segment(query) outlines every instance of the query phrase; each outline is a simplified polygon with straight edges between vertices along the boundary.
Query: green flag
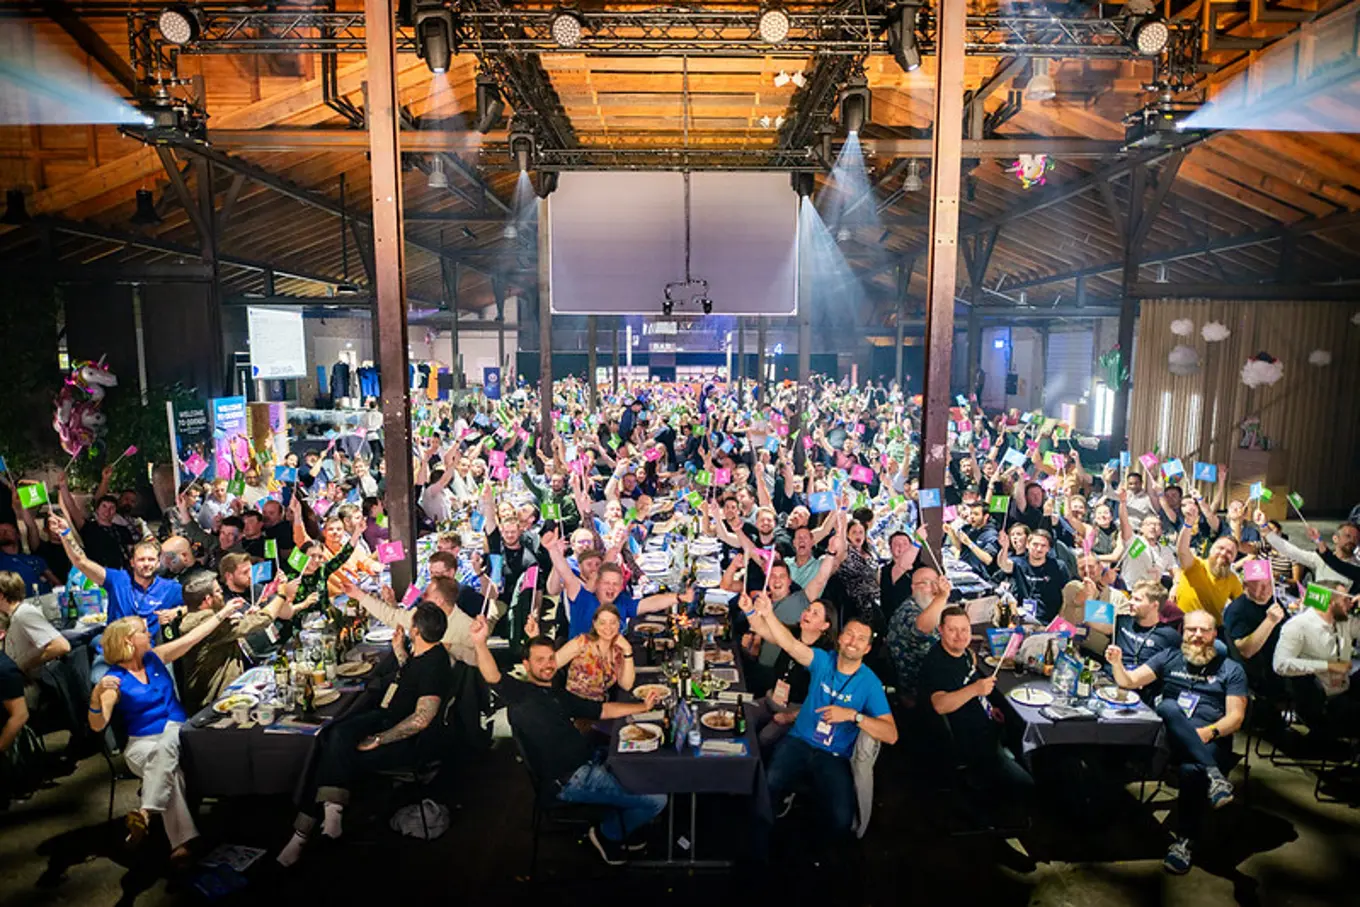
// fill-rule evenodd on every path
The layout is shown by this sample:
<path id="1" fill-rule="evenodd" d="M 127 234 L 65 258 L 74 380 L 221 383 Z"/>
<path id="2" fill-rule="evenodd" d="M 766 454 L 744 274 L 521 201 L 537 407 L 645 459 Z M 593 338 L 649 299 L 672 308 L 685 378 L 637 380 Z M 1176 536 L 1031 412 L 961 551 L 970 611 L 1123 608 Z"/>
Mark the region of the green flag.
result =
<path id="1" fill-rule="evenodd" d="M 1330 608 L 1333 591 L 1322 586 L 1310 583 L 1307 587 L 1304 600 L 1306 605 L 1324 611 Z"/>
<path id="2" fill-rule="evenodd" d="M 712 475 L 710 471 L 706 470 L 700 470 L 696 472 L 694 479 L 696 483 L 706 486 L 710 485 L 712 481 Z"/>
<path id="3" fill-rule="evenodd" d="M 616 434 L 612 434 L 608 443 L 612 449 L 616 450 L 622 445 L 622 440 L 620 436 Z"/>
<path id="4" fill-rule="evenodd" d="M 302 573 L 306 567 L 310 557 L 299 547 L 292 550 L 287 560 L 288 566 L 298 573 Z"/>
<path id="5" fill-rule="evenodd" d="M 1263 487 L 1260 494 L 1260 500 L 1263 502 L 1267 502 L 1273 499 L 1273 493 L 1269 488 Z"/>
<path id="6" fill-rule="evenodd" d="M 638 512 L 636 507 L 631 507 L 625 512 L 624 516 L 625 522 L 630 524 L 636 521 L 638 517 Z"/>
<path id="7" fill-rule="evenodd" d="M 1289 503 L 1293 505 L 1296 510 L 1301 510 L 1304 503 L 1302 496 L 1295 492 L 1292 492 L 1286 495 Z"/>
<path id="8" fill-rule="evenodd" d="M 235 496 L 240 496 L 244 494 L 245 488 L 245 483 L 243 478 L 238 477 L 233 479 L 228 482 L 227 489 L 228 493 Z"/>
<path id="9" fill-rule="evenodd" d="M 544 501 L 540 507 L 540 514 L 543 520 L 561 520 L 561 509 L 558 503 L 550 501 Z"/>
<path id="10" fill-rule="evenodd" d="M 866 493 L 860 492 L 855 500 L 853 509 L 860 509 L 865 508 L 868 504 L 868 498 Z"/>
<path id="11" fill-rule="evenodd" d="M 25 509 L 32 509 L 49 502 L 48 490 L 43 482 L 27 485 L 18 486 L 18 494 L 21 506 Z"/>
<path id="12" fill-rule="evenodd" d="M 1010 497 L 1006 495 L 992 495 L 989 501 L 989 513 L 1005 513 L 1009 510 Z"/>
<path id="13" fill-rule="evenodd" d="M 388 528 L 388 517 L 384 514 L 380 514 L 375 517 L 376 524 L 381 528 Z"/>
<path id="14" fill-rule="evenodd" d="M 702 507 L 703 497 L 696 492 L 692 491 L 687 495 L 686 499 L 694 509 L 698 509 Z"/>
<path id="15" fill-rule="evenodd" d="M 1142 555 L 1147 549 L 1147 542 L 1142 538 L 1137 536 L 1130 544 L 1128 551 L 1128 558 L 1136 558 Z"/>
<path id="16" fill-rule="evenodd" d="M 264 545 L 264 557 L 267 559 L 276 559 L 278 555 L 277 546 L 277 541 L 273 539 L 266 539 Z"/>

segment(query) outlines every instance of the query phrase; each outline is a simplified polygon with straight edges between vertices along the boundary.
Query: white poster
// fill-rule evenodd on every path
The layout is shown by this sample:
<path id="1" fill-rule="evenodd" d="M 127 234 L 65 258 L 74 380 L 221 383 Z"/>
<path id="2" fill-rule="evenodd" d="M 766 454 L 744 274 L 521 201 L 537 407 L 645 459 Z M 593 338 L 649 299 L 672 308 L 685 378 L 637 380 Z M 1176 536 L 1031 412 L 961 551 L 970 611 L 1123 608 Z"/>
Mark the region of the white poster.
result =
<path id="1" fill-rule="evenodd" d="M 258 307 L 248 307 L 248 329 L 252 374 L 252 378 L 265 380 L 272 379 L 304 377 L 307 373 L 306 350 L 302 313 L 298 310 Z"/>

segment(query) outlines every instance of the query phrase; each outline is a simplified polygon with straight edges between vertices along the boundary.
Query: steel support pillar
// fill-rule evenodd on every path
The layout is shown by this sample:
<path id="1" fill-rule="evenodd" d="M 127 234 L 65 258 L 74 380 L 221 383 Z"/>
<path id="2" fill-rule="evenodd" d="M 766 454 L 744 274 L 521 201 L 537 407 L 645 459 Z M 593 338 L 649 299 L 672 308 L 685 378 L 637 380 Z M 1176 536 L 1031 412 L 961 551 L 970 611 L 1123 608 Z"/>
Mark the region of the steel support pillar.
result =
<path id="1" fill-rule="evenodd" d="M 399 144 L 400 108 L 396 85 L 395 0 L 365 0 L 365 38 L 368 67 L 368 132 L 371 167 L 371 205 L 373 224 L 378 360 L 382 383 L 382 402 L 387 513 L 391 540 L 402 543 L 407 557 L 391 564 L 393 587 L 400 596 L 414 576 L 415 535 L 410 400 L 407 384 L 409 360 L 402 213 L 401 165 Z"/>
<path id="2" fill-rule="evenodd" d="M 620 359 L 618 323 L 621 316 L 615 316 L 615 318 L 611 332 L 612 338 L 612 351 L 613 355 L 612 368 L 612 393 L 617 395 L 619 391 L 619 377 Z"/>
<path id="3" fill-rule="evenodd" d="M 766 348 L 767 342 L 767 319 L 758 316 L 757 321 L 758 370 L 757 379 L 760 402 L 765 402 L 767 398 L 767 386 L 768 376 L 767 362 L 768 352 Z"/>
<path id="4" fill-rule="evenodd" d="M 597 338 L 598 328 L 596 315 L 588 315 L 587 319 L 588 349 L 587 378 L 589 406 L 593 412 L 597 409 L 598 402 L 597 398 L 598 388 L 596 380 L 597 362 Z"/>
<path id="5" fill-rule="evenodd" d="M 931 199 L 928 243 L 925 375 L 920 488 L 943 489 L 949 456 L 947 425 L 948 419 L 958 247 L 965 53 L 966 0 L 939 0 L 936 7 L 938 23 Z M 939 552 L 942 541 L 942 510 L 935 507 L 921 512 L 932 550 Z"/>

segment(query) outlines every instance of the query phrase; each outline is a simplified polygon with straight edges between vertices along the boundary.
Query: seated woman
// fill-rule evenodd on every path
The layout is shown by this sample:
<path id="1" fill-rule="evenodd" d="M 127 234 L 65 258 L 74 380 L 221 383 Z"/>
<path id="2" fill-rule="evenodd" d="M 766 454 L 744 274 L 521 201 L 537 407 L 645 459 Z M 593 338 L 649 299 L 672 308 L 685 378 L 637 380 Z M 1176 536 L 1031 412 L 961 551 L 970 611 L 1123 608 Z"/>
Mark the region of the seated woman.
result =
<path id="1" fill-rule="evenodd" d="M 581 698 L 598 702 L 606 701 L 610 688 L 616 685 L 625 690 L 632 690 L 635 678 L 632 646 L 622 634 L 620 612 L 612 604 L 600 604 L 594 615 L 590 630 L 570 640 L 555 653 L 558 668 L 567 666 L 566 690 Z"/>
<path id="2" fill-rule="evenodd" d="M 169 666 L 209 635 L 244 604 L 240 598 L 231 600 L 188 633 L 172 641 L 153 648 L 144 618 L 133 616 L 117 619 L 106 628 L 102 637 L 104 656 L 111 668 L 94 689 L 90 704 L 89 726 L 97 733 L 102 732 L 112 719 L 115 707 L 122 703 L 120 713 L 129 737 L 124 752 L 128 767 L 142 779 L 141 807 L 127 816 L 130 843 L 137 843 L 145 837 L 151 813 L 162 814 L 174 861 L 189 857 L 188 843 L 199 835 L 186 803 L 184 777 L 179 765 L 180 727 L 187 717 L 177 697 Z"/>
<path id="3" fill-rule="evenodd" d="M 781 650 L 773 668 L 774 686 L 766 696 L 760 700 L 756 723 L 762 753 L 769 753 L 797 719 L 801 705 L 807 697 L 810 680 L 808 669 L 798 663 L 785 651 Z M 790 626 L 788 630 L 807 646 L 833 652 L 839 633 L 836 616 L 820 601 L 813 601 L 802 610 L 797 627 Z"/>

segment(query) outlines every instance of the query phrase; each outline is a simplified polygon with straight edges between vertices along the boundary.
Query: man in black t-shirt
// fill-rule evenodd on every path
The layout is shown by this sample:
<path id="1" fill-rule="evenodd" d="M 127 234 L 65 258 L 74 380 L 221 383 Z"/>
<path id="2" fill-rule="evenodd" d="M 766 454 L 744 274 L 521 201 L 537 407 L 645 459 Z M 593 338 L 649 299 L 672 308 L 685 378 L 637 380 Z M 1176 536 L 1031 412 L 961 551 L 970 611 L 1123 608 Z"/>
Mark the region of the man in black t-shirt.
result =
<path id="1" fill-rule="evenodd" d="M 1286 615 L 1282 607 L 1274 601 L 1273 581 L 1267 579 L 1244 581 L 1244 594 L 1230 601 L 1223 613 L 1224 632 L 1232 642 L 1238 660 L 1245 669 L 1249 685 L 1254 692 L 1267 697 L 1281 697 L 1285 690 L 1284 680 L 1273 670 L 1274 653 Z"/>
<path id="2" fill-rule="evenodd" d="M 321 739 L 321 753 L 313 780 L 317 802 L 323 804 L 323 835 L 333 839 L 340 838 L 343 809 L 349 798 L 349 786 L 362 775 L 378 770 L 416 766 L 436 741 L 423 742 L 421 733 L 434 723 L 452 686 L 453 674 L 448 655 L 440 642 L 447 629 L 447 616 L 437 605 L 423 601 L 413 612 L 411 627 L 411 655 L 406 655 L 404 634 L 398 632 L 393 638 L 393 651 L 401 665 L 396 680 L 389 685 L 378 707 L 347 716 L 327 728 Z M 315 816 L 305 811 L 298 814 L 293 837 L 278 856 L 279 863 L 289 867 L 299 858 L 315 824 Z"/>
<path id="3" fill-rule="evenodd" d="M 0 809 L 8 803 L 13 783 L 10 776 L 11 756 L 9 752 L 20 732 L 28 720 L 29 714 L 25 698 L 25 685 L 24 676 L 15 663 L 8 655 L 0 651 L 0 715 L 4 720 L 0 727 Z"/>
<path id="4" fill-rule="evenodd" d="M 638 849 L 626 843 L 634 831 L 662 813 L 668 799 L 663 795 L 629 794 L 604 765 L 595 762 L 591 746 L 573 723 L 574 719 L 598 720 L 619 718 L 651 709 L 658 699 L 653 692 L 643 703 L 603 703 L 582 699 L 552 684 L 557 668 L 553 642 L 542 635 L 528 641 L 523 662 L 527 677 L 525 681 L 503 675 L 487 645 L 488 626 L 484 617 L 477 618 L 470 631 L 482 677 L 507 704 L 510 724 L 540 788 L 538 795 L 567 802 L 601 804 L 617 809 L 589 832 L 588 837 L 607 864 L 622 865 L 625 849 Z"/>
<path id="5" fill-rule="evenodd" d="M 1199 835 L 1206 802 L 1217 810 L 1233 800 L 1233 789 L 1222 773 L 1232 754 L 1231 736 L 1240 728 L 1245 715 L 1248 692 L 1246 673 L 1217 646 L 1214 614 L 1201 610 L 1185 613 L 1181 648 L 1161 651 L 1131 672 L 1124 669 L 1122 652 L 1118 646 L 1110 646 L 1105 653 L 1117 684 L 1124 689 L 1139 689 L 1160 678 L 1163 682 L 1162 698 L 1155 709 L 1165 724 L 1172 757 L 1179 765 L 1178 832 L 1164 860 L 1165 870 L 1180 875 L 1190 870 L 1192 843 Z"/>
<path id="6" fill-rule="evenodd" d="M 1052 545 L 1052 535 L 1045 529 L 1036 529 L 1029 534 L 1024 558 L 1012 558 L 1010 554 L 1010 539 L 1004 532 L 998 538 L 999 549 L 996 560 L 1000 571 L 1012 577 L 1017 587 L 1016 594 L 1021 600 L 1032 599 L 1037 602 L 1037 620 L 1046 626 L 1062 609 L 1062 589 L 1070 579 L 1067 569 L 1058 560 L 1049 557 Z"/>
<path id="7" fill-rule="evenodd" d="M 931 748 L 934 752 L 951 754 L 952 765 L 966 765 L 965 778 L 970 785 L 976 785 L 982 795 L 972 806 L 983 811 L 1000 801 L 1021 807 L 1034 788 L 1033 778 L 1000 745 L 999 728 L 986 701 L 995 686 L 995 675 L 979 668 L 976 656 L 970 649 L 971 625 L 966 611 L 960 606 L 949 606 L 941 612 L 939 627 L 940 639 L 922 661 L 919 673 L 918 708 L 924 710 L 923 726 L 937 738 Z"/>

